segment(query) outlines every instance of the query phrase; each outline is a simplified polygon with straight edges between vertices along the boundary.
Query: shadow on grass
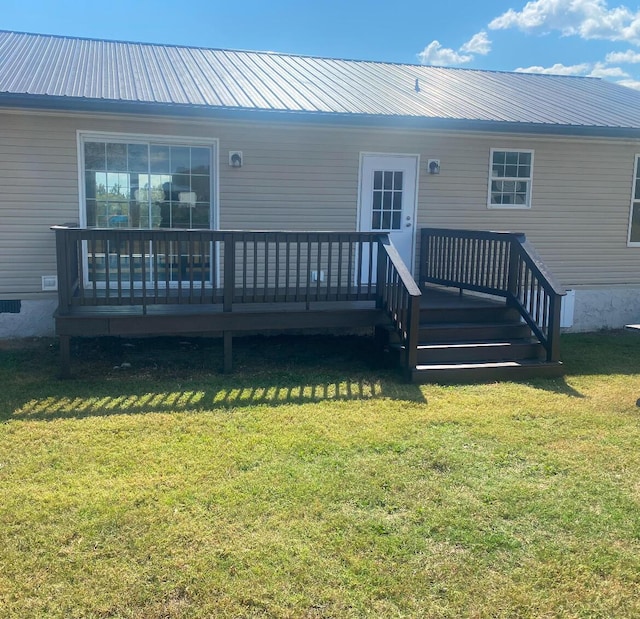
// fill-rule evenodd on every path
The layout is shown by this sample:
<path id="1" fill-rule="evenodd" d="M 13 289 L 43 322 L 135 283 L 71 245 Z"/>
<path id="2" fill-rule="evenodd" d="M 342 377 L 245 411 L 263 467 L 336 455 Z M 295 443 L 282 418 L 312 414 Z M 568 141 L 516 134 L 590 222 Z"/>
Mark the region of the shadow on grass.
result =
<path id="1" fill-rule="evenodd" d="M 127 340 L 105 338 L 74 341 L 72 365 L 75 377 L 63 381 L 56 379 L 57 349 L 56 345 L 15 352 L 9 361 L 5 355 L 0 367 L 1 374 L 11 373 L 16 378 L 8 388 L 8 406 L 0 406 L 0 419 L 46 420 L 122 414 L 141 414 L 162 412 L 214 410 L 256 406 L 277 406 L 329 401 L 352 401 L 385 398 L 425 403 L 424 395 L 418 386 L 403 383 L 398 372 L 384 367 L 371 339 L 366 337 L 283 337 L 239 338 L 234 346 L 235 372 L 228 375 L 221 374 L 222 354 L 220 341 L 200 338 L 162 338 Z"/>
<path id="2" fill-rule="evenodd" d="M 581 399 L 586 398 L 586 396 L 567 383 L 565 378 L 544 379 L 526 381 L 534 388 L 553 393 Z"/>
<path id="3" fill-rule="evenodd" d="M 112 338 L 74 340 L 72 364 L 75 378 L 63 381 L 57 379 L 58 364 L 57 343 L 52 340 L 30 342 L 28 346 L 0 349 L 0 380 L 3 396 L 0 406 L 0 420 L 17 419 L 43 420 L 124 414 L 144 414 L 152 412 L 223 410 L 255 406 L 277 406 L 328 401 L 354 401 L 386 398 L 410 402 L 427 403 L 423 391 L 419 386 L 404 383 L 398 371 L 385 366 L 371 338 L 351 336 L 266 336 L 239 338 L 234 343 L 235 372 L 229 375 L 221 374 L 222 348 L 220 340 L 197 338 L 158 338 L 127 340 Z M 563 335 L 562 356 L 566 369 L 566 378 L 526 381 L 535 388 L 576 398 L 585 397 L 569 383 L 571 378 L 583 375 L 640 375 L 640 336 L 628 332 L 615 331 L 595 334 Z"/>

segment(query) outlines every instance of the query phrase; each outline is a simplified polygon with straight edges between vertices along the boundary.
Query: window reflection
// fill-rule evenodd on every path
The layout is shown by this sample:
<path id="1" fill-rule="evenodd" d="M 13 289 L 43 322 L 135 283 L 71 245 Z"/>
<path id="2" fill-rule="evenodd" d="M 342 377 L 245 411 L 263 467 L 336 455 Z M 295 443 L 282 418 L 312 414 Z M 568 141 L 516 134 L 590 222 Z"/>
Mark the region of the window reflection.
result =
<path id="1" fill-rule="evenodd" d="M 211 228 L 211 148 L 144 143 L 99 142 L 88 141 L 84 145 L 86 222 L 89 227 L 130 227 L 141 228 L 154 227 Z"/>

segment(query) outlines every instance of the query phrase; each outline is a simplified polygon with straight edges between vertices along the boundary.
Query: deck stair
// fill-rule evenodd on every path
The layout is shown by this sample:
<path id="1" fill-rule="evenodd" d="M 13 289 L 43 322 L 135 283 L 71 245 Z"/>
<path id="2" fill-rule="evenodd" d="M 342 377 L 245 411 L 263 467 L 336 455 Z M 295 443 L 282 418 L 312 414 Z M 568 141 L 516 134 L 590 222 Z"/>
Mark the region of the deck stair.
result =
<path id="1" fill-rule="evenodd" d="M 424 292 L 421 301 L 416 367 L 408 369 L 410 381 L 418 383 L 441 383 L 484 382 L 494 380 L 518 380 L 542 377 L 555 377 L 563 374 L 562 362 L 547 362 L 543 345 L 533 335 L 528 325 L 521 320 L 517 310 L 506 305 L 504 300 L 495 300 L 468 293 L 462 295 L 457 291 L 430 285 Z M 404 349 L 395 338 L 393 331 L 387 330 L 387 349 L 399 359 Z"/>

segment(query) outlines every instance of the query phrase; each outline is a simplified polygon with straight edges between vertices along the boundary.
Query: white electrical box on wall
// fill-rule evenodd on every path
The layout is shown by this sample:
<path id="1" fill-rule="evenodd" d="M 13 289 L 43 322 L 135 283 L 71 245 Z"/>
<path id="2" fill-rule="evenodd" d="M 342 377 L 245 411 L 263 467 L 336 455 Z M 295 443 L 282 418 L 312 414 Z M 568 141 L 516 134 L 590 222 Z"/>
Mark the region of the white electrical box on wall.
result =
<path id="1" fill-rule="evenodd" d="M 46 275 L 41 277 L 42 287 L 42 291 L 58 291 L 58 286 L 57 275 Z"/>
<path id="2" fill-rule="evenodd" d="M 562 297 L 561 306 L 561 310 L 560 327 L 573 327 L 575 307 L 575 290 L 566 290 L 566 295 Z"/>

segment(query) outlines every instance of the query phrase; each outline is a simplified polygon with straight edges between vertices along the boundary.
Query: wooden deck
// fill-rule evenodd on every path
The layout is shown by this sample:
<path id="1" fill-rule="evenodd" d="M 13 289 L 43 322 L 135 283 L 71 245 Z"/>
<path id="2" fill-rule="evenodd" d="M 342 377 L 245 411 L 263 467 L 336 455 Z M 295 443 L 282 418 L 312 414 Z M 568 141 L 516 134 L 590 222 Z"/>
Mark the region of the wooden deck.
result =
<path id="1" fill-rule="evenodd" d="M 63 374 L 70 374 L 68 351 L 70 337 L 96 337 L 107 336 L 128 337 L 182 335 L 199 335 L 225 338 L 225 371 L 232 371 L 232 335 L 237 334 L 293 331 L 344 330 L 359 330 L 390 326 L 391 322 L 386 312 L 373 301 L 321 301 L 323 302 L 235 303 L 232 312 L 225 312 L 223 304 L 187 304 L 171 303 L 159 305 L 74 305 L 68 314 L 55 314 L 56 329 L 63 351 Z M 505 301 L 485 298 L 439 287 L 430 286 L 420 298 L 420 312 L 451 312 L 457 310 L 479 310 L 503 307 Z"/>
<path id="2" fill-rule="evenodd" d="M 416 282 L 385 232 L 265 232 L 189 230 L 88 229 L 55 227 L 60 300 L 54 319 L 60 340 L 62 376 L 70 373 L 70 337 L 192 335 L 221 336 L 224 341 L 224 371 L 231 371 L 233 334 L 315 330 L 375 329 L 378 342 L 395 353 L 408 379 L 422 381 L 437 377 L 511 376 L 514 372 L 529 374 L 557 372 L 560 298 L 562 294 L 521 234 L 423 229 Z"/>

